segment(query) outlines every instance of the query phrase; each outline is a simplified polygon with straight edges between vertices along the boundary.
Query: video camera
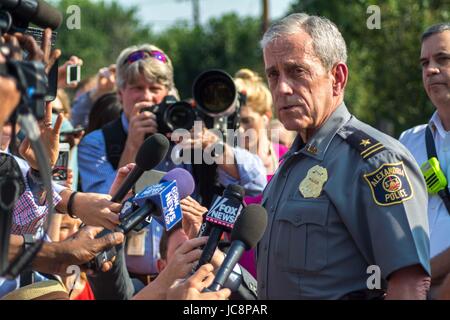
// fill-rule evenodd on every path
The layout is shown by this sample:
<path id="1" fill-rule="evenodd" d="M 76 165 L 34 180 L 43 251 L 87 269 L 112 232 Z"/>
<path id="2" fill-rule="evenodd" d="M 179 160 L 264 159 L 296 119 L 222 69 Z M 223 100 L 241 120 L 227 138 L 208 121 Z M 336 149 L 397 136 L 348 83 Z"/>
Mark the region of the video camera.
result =
<path id="1" fill-rule="evenodd" d="M 231 76 L 224 71 L 215 69 L 204 72 L 197 77 L 193 85 L 193 96 L 196 103 L 195 109 L 190 103 L 183 101 L 179 101 L 173 96 L 166 96 L 161 103 L 147 108 L 141 109 L 151 111 L 156 115 L 159 132 L 163 134 L 169 133 L 177 129 L 183 129 L 190 130 L 194 125 L 195 120 L 202 119 L 208 129 L 214 128 L 220 130 L 225 137 L 227 129 L 231 129 L 236 130 L 239 125 L 239 112 L 240 108 L 245 102 L 245 96 L 238 92 Z"/>
<path id="2" fill-rule="evenodd" d="M 6 76 L 10 76 L 16 79 L 18 89 L 21 91 L 21 102 L 12 117 L 17 117 L 17 112 L 30 112 L 39 120 L 44 118 L 44 102 L 56 99 L 58 64 L 54 64 L 47 77 L 42 63 L 29 61 L 18 61 L 10 60 L 5 64 L 0 66 L 0 75 Z M 43 29 L 28 26 L 33 23 L 44 28 L 49 27 L 53 29 L 58 28 L 62 20 L 62 14 L 44 1 L 40 0 L 2 0 L 0 3 L 0 34 L 20 32 L 32 36 L 36 41 L 39 46 L 42 42 L 43 34 Z M 56 32 L 52 32 L 52 49 L 56 41 Z M 28 53 L 24 51 L 24 59 Z"/>
<path id="3" fill-rule="evenodd" d="M 0 3 L 0 31 L 2 34 L 8 32 L 12 33 L 17 32 L 23 32 L 27 29 L 29 24 L 32 23 L 43 28 L 50 28 L 53 30 L 57 29 L 60 25 L 62 21 L 62 13 L 42 0 L 2 0 Z"/>

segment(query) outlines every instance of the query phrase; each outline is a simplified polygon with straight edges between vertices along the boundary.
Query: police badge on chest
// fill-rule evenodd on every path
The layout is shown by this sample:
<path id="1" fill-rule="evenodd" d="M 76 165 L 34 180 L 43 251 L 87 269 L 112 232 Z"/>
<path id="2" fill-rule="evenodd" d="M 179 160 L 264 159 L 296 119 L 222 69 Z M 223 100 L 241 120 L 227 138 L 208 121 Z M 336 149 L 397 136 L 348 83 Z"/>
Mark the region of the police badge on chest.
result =
<path id="1" fill-rule="evenodd" d="M 316 165 L 309 169 L 306 177 L 302 181 L 299 186 L 299 190 L 301 194 L 302 194 L 304 198 L 318 198 L 321 194 L 324 184 L 328 180 L 328 176 L 327 169 L 318 165 Z"/>

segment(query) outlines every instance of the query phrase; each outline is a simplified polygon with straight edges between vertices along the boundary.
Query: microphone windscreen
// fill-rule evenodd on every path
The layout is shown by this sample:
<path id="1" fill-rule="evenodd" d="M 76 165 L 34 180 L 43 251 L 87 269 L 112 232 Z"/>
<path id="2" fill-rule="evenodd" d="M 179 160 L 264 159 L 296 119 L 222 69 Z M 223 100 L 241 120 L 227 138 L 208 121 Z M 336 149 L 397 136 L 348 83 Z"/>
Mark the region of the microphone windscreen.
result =
<path id="1" fill-rule="evenodd" d="M 190 172 L 182 168 L 175 168 L 166 173 L 160 182 L 175 180 L 177 185 L 178 190 L 180 199 L 182 199 L 192 194 L 195 188 L 195 183 L 193 178 Z"/>
<path id="2" fill-rule="evenodd" d="M 49 4 L 45 1 L 41 0 L 37 0 L 38 4 L 36 13 L 33 17 L 31 22 L 43 28 L 49 27 L 53 30 L 57 29 L 61 25 L 63 18 L 62 13 L 57 9 Z"/>
<path id="3" fill-rule="evenodd" d="M 158 165 L 165 157 L 169 149 L 169 141 L 163 134 L 156 133 L 151 136 L 147 138 L 141 146 L 137 154 L 135 159 L 136 165 L 144 171 L 152 169 Z"/>
<path id="4" fill-rule="evenodd" d="M 235 197 L 242 201 L 245 195 L 245 191 L 243 187 L 239 185 L 235 184 L 231 184 L 227 186 L 224 192 L 224 196 L 228 195 L 226 194 L 231 194 Z"/>
<path id="5" fill-rule="evenodd" d="M 265 209 L 261 205 L 253 204 L 246 206 L 236 220 L 233 229 L 231 233 L 231 241 L 240 240 L 245 244 L 247 250 L 251 248 L 254 248 L 261 239 L 265 231 L 267 224 L 267 213 Z"/>

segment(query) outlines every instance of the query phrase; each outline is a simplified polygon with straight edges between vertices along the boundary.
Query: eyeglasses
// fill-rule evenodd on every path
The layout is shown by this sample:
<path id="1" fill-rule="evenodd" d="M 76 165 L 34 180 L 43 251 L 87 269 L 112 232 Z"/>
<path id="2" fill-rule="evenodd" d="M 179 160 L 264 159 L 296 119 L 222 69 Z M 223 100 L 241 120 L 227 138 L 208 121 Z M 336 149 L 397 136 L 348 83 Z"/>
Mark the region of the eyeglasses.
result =
<path id="1" fill-rule="evenodd" d="M 137 50 L 139 51 L 135 51 L 128 55 L 126 59 L 123 64 L 130 64 L 137 61 L 149 58 L 153 58 L 158 60 L 162 62 L 163 63 L 167 63 L 167 58 L 165 54 L 160 51 L 156 50 L 149 51 L 147 50 Z"/>

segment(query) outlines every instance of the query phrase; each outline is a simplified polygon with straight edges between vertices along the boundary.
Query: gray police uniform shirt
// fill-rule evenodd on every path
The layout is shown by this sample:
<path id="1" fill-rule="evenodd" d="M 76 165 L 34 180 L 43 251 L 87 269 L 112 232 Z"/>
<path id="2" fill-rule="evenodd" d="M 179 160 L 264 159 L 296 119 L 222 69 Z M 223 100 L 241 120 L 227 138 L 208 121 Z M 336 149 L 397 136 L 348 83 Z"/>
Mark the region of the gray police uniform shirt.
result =
<path id="1" fill-rule="evenodd" d="M 377 274 L 377 267 L 367 268 L 374 265 L 379 267 L 381 289 L 387 287 L 387 279 L 391 273 L 404 267 L 419 264 L 430 275 L 429 254 L 429 236 L 427 214 L 427 194 L 424 180 L 412 155 L 396 140 L 361 122 L 349 113 L 343 102 L 305 146 L 298 135 L 297 138 L 264 192 L 262 202 L 268 213 L 268 225 L 264 235 L 257 248 L 258 299 L 338 299 L 350 292 L 368 289 L 368 282 L 371 286 L 377 283 L 372 276 Z"/>

